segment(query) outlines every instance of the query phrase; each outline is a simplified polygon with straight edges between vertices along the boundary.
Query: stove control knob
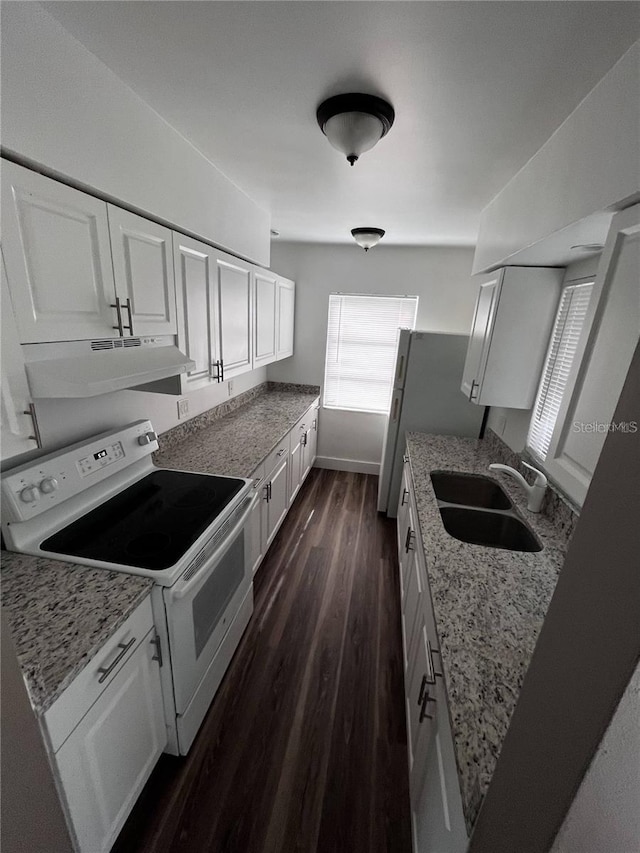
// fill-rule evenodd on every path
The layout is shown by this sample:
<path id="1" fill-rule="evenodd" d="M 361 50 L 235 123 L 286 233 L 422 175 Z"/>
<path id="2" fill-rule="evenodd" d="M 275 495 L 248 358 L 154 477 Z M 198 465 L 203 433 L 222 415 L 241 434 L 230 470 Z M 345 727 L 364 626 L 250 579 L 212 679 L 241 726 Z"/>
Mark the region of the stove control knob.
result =
<path id="1" fill-rule="evenodd" d="M 58 489 L 59 485 L 57 480 L 53 477 L 46 477 L 40 482 L 39 487 L 40 491 L 44 494 L 50 494 L 54 492 Z"/>
<path id="2" fill-rule="evenodd" d="M 21 501 L 25 503 L 35 503 L 39 498 L 39 488 L 35 485 L 31 485 L 23 488 L 20 492 L 19 496 Z"/>
<path id="3" fill-rule="evenodd" d="M 157 440 L 157 435 L 154 431 L 150 431 L 138 437 L 138 444 L 142 446 L 148 445 L 152 442 Z"/>

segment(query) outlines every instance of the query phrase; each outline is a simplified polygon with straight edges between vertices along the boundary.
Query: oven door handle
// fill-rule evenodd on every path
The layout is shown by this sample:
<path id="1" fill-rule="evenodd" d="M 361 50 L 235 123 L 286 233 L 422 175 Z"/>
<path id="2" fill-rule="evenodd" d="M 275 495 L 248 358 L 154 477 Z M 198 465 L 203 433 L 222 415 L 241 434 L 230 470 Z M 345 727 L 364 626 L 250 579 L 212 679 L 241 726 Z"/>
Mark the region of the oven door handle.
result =
<path id="1" fill-rule="evenodd" d="M 175 586 L 169 588 L 167 594 L 169 601 L 180 600 L 190 593 L 193 588 L 199 585 L 206 573 L 202 571 L 205 566 L 217 563 L 222 558 L 245 524 L 254 507 L 257 500 L 257 493 L 254 493 L 249 502 L 246 509 L 239 518 L 235 525 L 224 537 L 220 545 L 203 563 L 202 567 L 187 581 L 181 586 L 179 580 Z"/>

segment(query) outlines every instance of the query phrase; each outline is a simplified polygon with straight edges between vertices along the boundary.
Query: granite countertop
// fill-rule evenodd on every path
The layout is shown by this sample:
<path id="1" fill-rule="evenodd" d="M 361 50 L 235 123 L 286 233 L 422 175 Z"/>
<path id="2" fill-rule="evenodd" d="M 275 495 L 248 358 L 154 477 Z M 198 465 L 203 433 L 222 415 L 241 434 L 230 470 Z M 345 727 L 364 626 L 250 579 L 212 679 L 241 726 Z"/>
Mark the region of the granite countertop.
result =
<path id="1" fill-rule="evenodd" d="M 2 606 L 9 625 L 18 658 L 35 712 L 43 715 L 95 654 L 150 592 L 152 583 L 149 579 L 40 557 L 2 551 Z"/>
<path id="2" fill-rule="evenodd" d="M 177 441 L 170 433 L 159 437 L 160 449 L 154 455 L 154 461 L 157 466 L 200 472 L 242 477 L 250 477 L 254 470 L 294 425 L 318 397 L 318 391 L 297 390 L 293 386 L 292 390 L 269 390 L 221 418 L 203 425 L 194 420 L 193 431 L 179 436 Z"/>
<path id="3" fill-rule="evenodd" d="M 489 441 L 413 433 L 407 434 L 407 447 L 439 640 L 465 819 L 470 833 L 493 774 L 500 750 L 561 568 L 568 543 L 568 534 L 543 516 L 527 511 L 524 492 L 509 477 L 496 477 L 545 548 L 540 552 L 525 553 L 469 544 L 453 538 L 444 530 L 429 474 L 437 469 L 488 474 L 488 463 L 498 461 Z"/>

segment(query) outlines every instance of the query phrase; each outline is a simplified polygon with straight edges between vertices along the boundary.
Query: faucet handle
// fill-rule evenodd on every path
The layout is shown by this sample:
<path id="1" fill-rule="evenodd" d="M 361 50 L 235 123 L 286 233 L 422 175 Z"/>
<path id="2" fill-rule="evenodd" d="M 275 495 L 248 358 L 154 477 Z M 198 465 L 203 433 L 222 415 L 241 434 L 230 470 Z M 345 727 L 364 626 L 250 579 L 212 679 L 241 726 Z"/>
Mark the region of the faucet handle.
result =
<path id="1" fill-rule="evenodd" d="M 541 471 L 525 461 L 521 460 L 523 465 L 527 468 L 535 473 L 536 477 L 533 485 L 539 487 L 546 488 L 548 484 L 547 476 Z"/>

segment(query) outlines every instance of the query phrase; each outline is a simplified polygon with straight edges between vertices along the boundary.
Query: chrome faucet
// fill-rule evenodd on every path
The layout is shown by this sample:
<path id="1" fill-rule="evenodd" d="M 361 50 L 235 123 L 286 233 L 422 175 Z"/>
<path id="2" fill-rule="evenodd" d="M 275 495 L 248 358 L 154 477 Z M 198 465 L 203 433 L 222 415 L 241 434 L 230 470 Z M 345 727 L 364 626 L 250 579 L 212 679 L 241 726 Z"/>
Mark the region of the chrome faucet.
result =
<path id="1" fill-rule="evenodd" d="M 529 485 L 523 476 L 512 467 L 499 463 L 493 463 L 489 465 L 489 470 L 494 470 L 501 471 L 510 475 L 523 487 L 528 498 L 527 509 L 533 512 L 539 512 L 541 507 L 548 483 L 547 478 L 544 473 L 540 471 L 533 466 L 523 461 L 522 464 L 529 469 L 536 473 L 536 478 L 533 485 Z"/>

